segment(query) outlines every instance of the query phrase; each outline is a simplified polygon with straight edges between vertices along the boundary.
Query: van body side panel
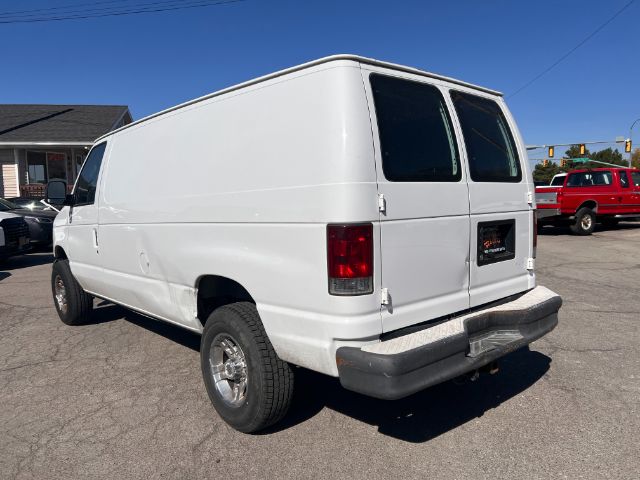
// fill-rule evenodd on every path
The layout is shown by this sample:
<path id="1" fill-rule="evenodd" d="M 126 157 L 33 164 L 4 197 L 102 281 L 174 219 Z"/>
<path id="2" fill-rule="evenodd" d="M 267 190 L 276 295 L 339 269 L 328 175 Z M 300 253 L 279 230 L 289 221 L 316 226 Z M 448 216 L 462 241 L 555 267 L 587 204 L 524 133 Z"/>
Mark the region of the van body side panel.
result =
<path id="1" fill-rule="evenodd" d="M 388 289 L 390 303 L 382 310 L 383 328 L 386 332 L 467 309 L 469 305 L 468 289 L 469 285 L 469 208 L 466 176 L 463 169 L 458 181 L 396 181 L 388 179 L 384 170 L 384 158 L 385 146 L 381 144 L 380 107 L 376 102 L 372 78 L 377 75 L 414 82 L 419 86 L 427 86 L 433 96 L 441 95 L 448 111 L 447 100 L 440 89 L 443 84 L 434 80 L 395 71 L 363 65 L 363 80 L 369 101 L 374 142 L 379 193 L 385 196 L 386 212 L 380 215 L 381 227 L 382 287 Z M 452 131 L 452 140 L 460 152 L 457 135 Z M 404 152 L 403 162 L 415 153 Z M 394 96 L 394 86 L 389 85 L 389 95 Z M 408 121 L 406 128 L 411 130 L 413 126 Z M 393 106 L 393 99 L 388 105 Z"/>
<path id="2" fill-rule="evenodd" d="M 280 357 L 289 362 L 336 376 L 335 350 L 342 340 L 374 341 L 382 331 L 379 294 L 381 269 L 379 251 L 374 259 L 374 294 L 355 297 L 339 297 L 328 295 L 326 229 L 328 223 L 374 222 L 374 235 L 379 243 L 377 189 L 369 116 L 358 63 L 345 61 L 321 65 L 222 95 L 152 119 L 117 133 L 107 168 L 100 215 L 101 248 L 105 277 L 115 295 L 111 298 L 146 313 L 190 328 L 199 327 L 195 309 L 184 308 L 177 296 L 185 294 L 184 288 L 195 289 L 202 275 L 220 275 L 240 283 L 253 296 L 267 333 Z"/>

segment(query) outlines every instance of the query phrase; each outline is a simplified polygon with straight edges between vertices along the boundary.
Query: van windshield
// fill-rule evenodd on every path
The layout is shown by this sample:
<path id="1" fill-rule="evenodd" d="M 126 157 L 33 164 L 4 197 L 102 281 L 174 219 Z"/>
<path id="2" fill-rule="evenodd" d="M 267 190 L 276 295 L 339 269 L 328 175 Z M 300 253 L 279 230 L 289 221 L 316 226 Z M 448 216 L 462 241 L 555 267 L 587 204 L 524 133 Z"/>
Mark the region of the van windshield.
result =
<path id="1" fill-rule="evenodd" d="M 520 163 L 515 142 L 505 117 L 500 107 L 495 101 L 485 98 L 452 90 L 451 94 L 461 125 L 466 147 L 471 178 L 475 182 L 520 182 L 522 177 Z"/>
<path id="2" fill-rule="evenodd" d="M 381 146 L 383 171 L 387 180 L 397 182 L 458 182 L 461 178 L 461 170 L 457 147 L 449 114 L 441 92 L 436 87 L 424 83 L 376 74 L 371 74 L 370 79 L 372 88 Z"/>

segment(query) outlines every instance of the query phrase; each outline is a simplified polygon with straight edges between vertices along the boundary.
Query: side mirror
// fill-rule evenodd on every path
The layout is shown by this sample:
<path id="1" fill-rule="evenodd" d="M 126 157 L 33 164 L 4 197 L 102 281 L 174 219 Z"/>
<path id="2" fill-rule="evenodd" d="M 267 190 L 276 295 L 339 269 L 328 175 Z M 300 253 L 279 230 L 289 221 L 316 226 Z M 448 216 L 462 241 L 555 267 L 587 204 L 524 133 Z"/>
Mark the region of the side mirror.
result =
<path id="1" fill-rule="evenodd" d="M 65 181 L 59 180 L 52 180 L 47 183 L 45 194 L 45 201 L 53 205 L 61 206 L 66 204 L 67 196 L 67 186 Z"/>

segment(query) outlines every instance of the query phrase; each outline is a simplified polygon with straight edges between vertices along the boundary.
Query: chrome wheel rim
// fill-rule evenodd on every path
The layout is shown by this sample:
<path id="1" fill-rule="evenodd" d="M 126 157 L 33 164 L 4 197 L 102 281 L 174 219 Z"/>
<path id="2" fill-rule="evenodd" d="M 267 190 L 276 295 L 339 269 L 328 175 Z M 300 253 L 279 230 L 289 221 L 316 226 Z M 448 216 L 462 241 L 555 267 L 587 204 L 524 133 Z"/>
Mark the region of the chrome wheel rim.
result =
<path id="1" fill-rule="evenodd" d="M 68 309 L 67 297 L 66 292 L 66 288 L 64 282 L 61 277 L 57 275 L 54 280 L 54 286 L 55 298 L 58 309 L 64 314 L 66 314 Z"/>
<path id="2" fill-rule="evenodd" d="M 581 225 L 584 230 L 588 230 L 591 228 L 592 224 L 592 219 L 590 215 L 584 215 L 581 221 Z"/>
<path id="3" fill-rule="evenodd" d="M 213 382 L 217 393 L 224 403 L 232 407 L 238 407 L 243 404 L 246 398 L 248 385 L 247 370 L 247 365 L 245 356 L 237 341 L 230 335 L 221 333 L 214 338 L 209 351 L 209 360 Z"/>

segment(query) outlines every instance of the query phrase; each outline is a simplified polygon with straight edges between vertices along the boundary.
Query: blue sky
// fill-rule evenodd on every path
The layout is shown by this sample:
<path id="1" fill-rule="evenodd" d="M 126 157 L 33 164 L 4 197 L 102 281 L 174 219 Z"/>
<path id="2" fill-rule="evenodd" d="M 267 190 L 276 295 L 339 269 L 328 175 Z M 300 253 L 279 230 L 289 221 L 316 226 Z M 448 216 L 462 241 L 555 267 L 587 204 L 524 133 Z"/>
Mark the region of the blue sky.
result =
<path id="1" fill-rule="evenodd" d="M 354 53 L 418 67 L 500 90 L 509 95 L 559 58 L 619 10 L 628 0 L 565 0 L 528 2 L 503 0 L 397 1 L 321 1 L 249 0 L 235 4 L 160 13 L 47 23 L 0 24 L 0 43 L 3 47 L 0 92 L 0 103 L 42 103 L 127 104 L 136 118 L 239 82 L 322 56 L 337 53 Z M 619 135 L 627 136 L 632 121 L 640 117 L 640 1 L 636 1 L 622 14 L 557 67 L 522 92 L 507 100 L 527 143 L 536 144 L 612 139 Z M 0 12 L 83 3 L 88 0 L 24 0 L 20 2 L 0 0 Z M 640 126 L 636 126 L 634 145 L 640 145 Z"/>

